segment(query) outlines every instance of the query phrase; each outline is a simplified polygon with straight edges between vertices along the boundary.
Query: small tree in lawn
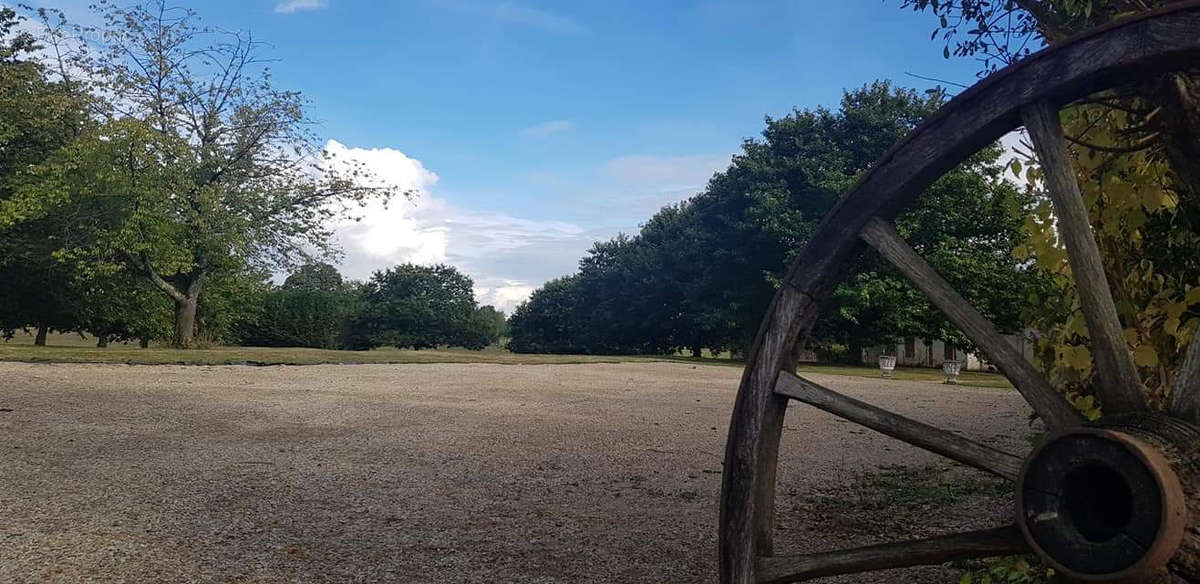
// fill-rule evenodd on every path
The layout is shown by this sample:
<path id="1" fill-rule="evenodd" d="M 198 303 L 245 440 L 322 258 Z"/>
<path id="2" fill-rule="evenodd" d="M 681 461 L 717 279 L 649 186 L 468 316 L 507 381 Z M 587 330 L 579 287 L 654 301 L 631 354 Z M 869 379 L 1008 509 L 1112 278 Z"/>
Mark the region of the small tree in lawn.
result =
<path id="1" fill-rule="evenodd" d="M 251 38 L 237 34 L 217 33 L 200 26 L 194 12 L 155 1 L 125 7 L 103 0 L 93 7 L 105 21 L 105 48 L 79 59 L 95 94 L 104 98 L 99 125 L 39 169 L 39 178 L 18 204 L 0 212 L 0 220 L 20 221 L 53 215 L 58 207 L 88 205 L 87 219 L 76 226 L 79 247 L 121 263 L 166 295 L 174 304 L 174 344 L 183 348 L 193 345 L 197 308 L 207 281 L 222 270 L 250 266 L 262 269 L 285 268 L 312 255 L 331 255 L 330 230 L 334 220 L 374 197 L 390 197 L 396 189 L 373 182 L 359 166 L 333 158 L 319 147 L 299 93 L 277 89 Z"/>

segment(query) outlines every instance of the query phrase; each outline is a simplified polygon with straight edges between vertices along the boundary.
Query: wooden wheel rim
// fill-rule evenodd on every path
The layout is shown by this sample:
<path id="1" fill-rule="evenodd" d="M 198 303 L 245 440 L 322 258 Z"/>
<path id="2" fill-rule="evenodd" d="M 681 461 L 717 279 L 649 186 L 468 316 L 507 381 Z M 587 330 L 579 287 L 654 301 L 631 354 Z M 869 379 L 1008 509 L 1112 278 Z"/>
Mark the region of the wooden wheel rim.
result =
<path id="1" fill-rule="evenodd" d="M 807 336 L 817 315 L 817 305 L 840 279 L 850 256 L 863 246 L 860 236 L 873 220 L 890 220 L 910 205 L 928 185 L 976 151 L 1022 125 L 1022 110 L 1041 103 L 1056 107 L 1117 84 L 1194 66 L 1200 59 L 1200 2 L 1190 1 L 1102 27 L 1038 53 L 991 76 L 954 98 L 941 110 L 892 148 L 823 219 L 813 237 L 792 263 L 761 324 L 741 381 L 728 434 L 720 506 L 719 560 L 722 583 L 756 583 L 759 557 L 773 555 L 772 538 L 776 455 L 788 398 L 775 393 L 777 376 L 793 364 L 791 354 L 798 339 Z M 1055 422 L 1061 425 L 1071 423 L 1060 407 Z"/>

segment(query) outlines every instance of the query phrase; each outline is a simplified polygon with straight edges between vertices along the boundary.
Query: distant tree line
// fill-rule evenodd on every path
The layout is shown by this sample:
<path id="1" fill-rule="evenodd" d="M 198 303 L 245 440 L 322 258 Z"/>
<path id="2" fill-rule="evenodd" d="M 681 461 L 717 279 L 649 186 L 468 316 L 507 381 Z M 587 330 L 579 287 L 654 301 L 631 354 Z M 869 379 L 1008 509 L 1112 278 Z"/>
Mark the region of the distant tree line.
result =
<path id="1" fill-rule="evenodd" d="M 491 306 L 479 306 L 474 297 L 471 279 L 452 267 L 443 265 L 427 266 L 405 264 L 377 272 L 365 283 L 345 282 L 334 267 L 327 264 L 309 264 L 300 268 L 278 286 L 266 286 L 256 297 L 256 302 L 234 331 L 235 341 L 243 345 L 365 350 L 385 346 L 414 349 L 454 346 L 478 350 L 500 341 L 507 331 L 505 315 Z"/>
<path id="2" fill-rule="evenodd" d="M 666 206 L 647 221 L 636 234 L 596 243 L 580 261 L 577 273 L 548 282 L 517 308 L 510 320 L 513 335 L 508 347 L 515 352 L 658 354 L 686 351 L 699 357 L 704 351 L 742 353 L 748 348 L 787 265 L 842 195 L 894 144 L 945 102 L 941 91 L 921 93 L 876 82 L 845 94 L 838 109 L 797 110 L 782 118 L 768 118 L 761 139 L 747 139 L 726 170 L 716 173 L 702 192 L 681 203 Z M 1016 260 L 1012 251 L 1023 243 L 1023 217 L 1033 199 L 1006 178 L 1001 148 L 993 145 L 941 178 L 923 194 L 917 207 L 897 219 L 900 232 L 977 307 L 1004 329 L 1016 330 L 1022 327 L 1026 294 L 1046 284 L 1028 263 Z M 864 254 L 848 267 L 848 276 L 816 325 L 810 347 L 831 357 L 846 356 L 853 361 L 863 346 L 913 336 L 969 347 L 971 343 L 897 273 L 872 254 Z"/>

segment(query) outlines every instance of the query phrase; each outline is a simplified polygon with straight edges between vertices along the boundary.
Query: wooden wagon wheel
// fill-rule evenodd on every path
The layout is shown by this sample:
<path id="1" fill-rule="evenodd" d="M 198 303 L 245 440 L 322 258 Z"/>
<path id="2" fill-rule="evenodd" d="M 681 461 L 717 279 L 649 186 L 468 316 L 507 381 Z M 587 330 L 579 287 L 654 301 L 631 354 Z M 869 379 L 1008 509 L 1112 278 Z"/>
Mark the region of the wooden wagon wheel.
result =
<path id="1" fill-rule="evenodd" d="M 727 444 L 720 508 L 720 570 L 722 583 L 793 582 L 834 575 L 1012 554 L 1035 552 L 1064 574 L 1081 581 L 1130 582 L 1149 581 L 1200 582 L 1200 388 L 1200 342 L 1191 343 L 1167 413 L 1149 413 L 1101 264 L 1060 126 L 1059 107 L 1097 91 L 1200 65 L 1200 2 L 1187 2 L 1095 30 L 1039 53 L 993 75 L 958 96 L 888 152 L 823 221 L 790 268 L 761 325 L 738 391 Z M 1095 357 L 1097 388 L 1106 416 L 1099 424 L 1084 425 L 1075 411 L 996 330 L 907 245 L 890 224 L 930 183 L 973 153 L 1023 125 L 1028 131 L 1040 160 L 1077 283 Z M 811 330 L 820 300 L 827 298 L 851 258 L 866 243 L 900 270 L 998 365 L 1052 432 L 1041 448 L 1026 456 L 1007 453 L 858 401 L 794 375 L 793 348 Z M 772 541 L 777 456 L 786 406 L 795 399 L 937 454 L 1013 481 L 1019 503 L 1014 524 L 1008 527 L 810 555 L 776 557 Z"/>

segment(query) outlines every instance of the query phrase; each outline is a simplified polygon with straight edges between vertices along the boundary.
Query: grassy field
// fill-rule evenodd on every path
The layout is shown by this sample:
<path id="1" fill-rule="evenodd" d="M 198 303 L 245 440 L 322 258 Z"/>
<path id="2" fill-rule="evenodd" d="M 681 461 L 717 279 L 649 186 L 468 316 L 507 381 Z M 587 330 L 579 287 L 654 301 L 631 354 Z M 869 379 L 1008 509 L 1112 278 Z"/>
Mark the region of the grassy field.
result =
<path id="1" fill-rule="evenodd" d="M 51 334 L 45 347 L 34 347 L 32 336 L 19 334 L 7 342 L 0 342 L 0 361 L 40 362 L 211 365 L 273 365 L 451 363 L 543 364 L 611 363 L 643 361 L 668 361 L 723 366 L 741 367 L 743 363 L 725 358 L 695 358 L 684 356 L 617 356 L 516 354 L 499 347 L 490 347 L 480 352 L 461 349 L 407 350 L 384 348 L 368 351 L 349 351 L 316 349 L 225 346 L 201 349 L 182 350 L 156 346 L 143 350 L 135 344 L 115 343 L 106 348 L 97 348 L 93 339 L 74 334 Z M 880 378 L 878 368 L 835 365 L 803 364 L 799 371 L 855 377 Z M 963 371 L 959 379 L 963 385 L 994 388 L 1012 388 L 1011 384 L 1001 375 Z M 897 368 L 893 378 L 903 380 L 940 382 L 945 380 L 940 370 L 919 368 Z"/>
<path id="2" fill-rule="evenodd" d="M 803 364 L 799 368 L 799 372 L 809 372 L 826 374 L 876 378 L 880 378 L 880 372 L 878 368 L 868 367 L 857 367 L 837 365 Z M 968 386 L 1013 389 L 1011 383 L 1001 374 L 963 371 L 959 377 L 960 384 Z M 901 380 L 943 382 L 946 378 L 940 369 L 918 368 L 904 368 L 896 367 L 892 378 Z"/>
<path id="3" fill-rule="evenodd" d="M 288 365 L 394 363 L 478 363 L 523 364 L 612 363 L 648 359 L 643 357 L 619 357 L 572 355 L 531 355 L 515 354 L 496 346 L 477 352 L 463 349 L 405 350 L 386 348 L 368 351 L 349 351 L 317 349 L 225 346 L 184 350 L 155 346 L 143 350 L 135 343 L 115 343 L 106 348 L 95 348 L 95 340 L 74 335 L 51 335 L 45 347 L 35 347 L 29 335 L 18 335 L 9 341 L 0 343 L 0 361 L 86 363 L 171 364 L 194 365 Z"/>

